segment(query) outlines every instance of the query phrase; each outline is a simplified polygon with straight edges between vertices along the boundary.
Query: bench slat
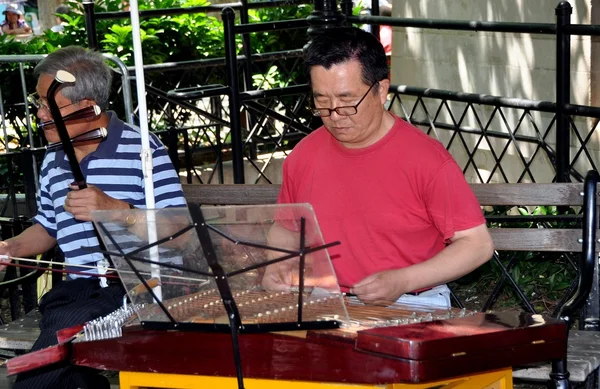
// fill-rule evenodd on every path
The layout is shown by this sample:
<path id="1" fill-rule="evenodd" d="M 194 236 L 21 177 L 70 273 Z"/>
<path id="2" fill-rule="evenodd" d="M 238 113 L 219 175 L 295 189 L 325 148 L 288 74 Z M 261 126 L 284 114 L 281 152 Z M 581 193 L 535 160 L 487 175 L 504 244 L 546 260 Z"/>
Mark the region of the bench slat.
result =
<path id="1" fill-rule="evenodd" d="M 470 184 L 481 205 L 569 205 L 573 206 L 582 205 L 584 199 L 581 194 L 582 183 L 542 184 L 524 184 Z M 202 204 L 221 205 L 242 205 L 271 204 L 275 202 L 280 189 L 280 185 L 238 185 L 224 184 L 218 185 L 208 184 L 189 184 L 183 186 L 184 192 L 188 201 Z"/>
<path id="2" fill-rule="evenodd" d="M 494 244 L 495 250 L 524 251 L 554 251 L 581 252 L 582 248 L 582 244 L 577 241 L 582 238 L 582 231 L 577 229 L 534 229 L 512 228 L 489 228 Z"/>
<path id="3" fill-rule="evenodd" d="M 481 205 L 583 205 L 582 183 L 556 183 L 554 184 L 471 184 L 471 188 L 475 194 Z"/>
<path id="4" fill-rule="evenodd" d="M 591 331 L 587 331 L 569 330 L 567 357 L 567 368 L 570 374 L 569 380 L 573 382 L 584 382 L 591 373 L 600 366 L 600 346 L 597 345 L 600 341 L 600 333 Z M 513 372 L 513 378 L 547 381 L 551 370 L 551 364 L 539 364 L 538 366 L 524 369 L 515 369 Z"/>
<path id="5" fill-rule="evenodd" d="M 242 185 L 220 184 L 219 185 L 195 184 L 183 185 L 184 194 L 188 202 L 209 205 L 245 205 L 272 204 L 276 202 L 281 185 Z"/>

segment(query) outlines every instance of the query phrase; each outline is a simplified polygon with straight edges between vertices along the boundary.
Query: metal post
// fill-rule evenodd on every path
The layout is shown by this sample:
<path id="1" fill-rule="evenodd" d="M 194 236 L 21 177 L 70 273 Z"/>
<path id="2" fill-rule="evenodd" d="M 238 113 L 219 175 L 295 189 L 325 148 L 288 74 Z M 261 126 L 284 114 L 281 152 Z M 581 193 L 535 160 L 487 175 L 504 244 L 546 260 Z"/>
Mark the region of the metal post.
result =
<path id="1" fill-rule="evenodd" d="M 342 26 L 345 22 L 346 16 L 338 9 L 336 0 L 314 0 L 314 9 L 311 14 L 307 19 L 309 26 L 308 31 L 308 35 L 312 38 L 326 29 Z"/>
<path id="2" fill-rule="evenodd" d="M 19 68 L 21 83 L 23 99 L 24 99 L 26 122 L 28 133 L 29 148 L 35 147 L 34 143 L 33 134 L 33 130 L 31 124 L 31 118 L 29 108 L 29 104 L 27 100 L 27 89 L 24 70 L 23 62 L 19 62 Z M 29 184 L 33 183 L 34 187 L 34 191 L 30 188 L 25 192 L 29 194 L 34 193 L 34 194 L 39 192 L 38 164 L 36 159 L 35 154 L 31 153 L 31 169 L 33 176 L 33 182 L 30 180 L 25 181 Z M 31 204 L 35 202 L 35 197 L 33 198 L 27 198 L 28 204 Z"/>
<path id="3" fill-rule="evenodd" d="M 250 36 L 247 32 L 242 35 L 242 42 L 243 52 L 246 59 L 244 63 L 244 91 L 253 90 L 252 67 L 252 53 Z M 249 24 L 248 9 L 248 0 L 241 0 L 242 6 L 240 10 L 240 24 Z M 247 143 L 250 149 L 250 158 L 256 160 L 257 158 L 257 152 L 256 145 L 251 139 L 247 139 Z M 249 129 L 253 128 L 252 114 L 246 110 L 245 113 L 246 125 Z"/>
<path id="4" fill-rule="evenodd" d="M 223 146 L 221 138 L 222 130 L 223 125 L 216 123 L 215 127 L 216 147 L 216 151 L 217 157 L 216 166 L 218 173 L 218 184 L 224 184 L 223 159 Z M 220 96 L 212 98 L 211 106 L 213 115 L 217 116 L 218 118 L 222 119 L 222 104 Z"/>
<path id="5" fill-rule="evenodd" d="M 131 125 L 135 125 L 133 110 L 132 96 L 131 87 L 131 81 L 127 67 L 118 57 L 113 56 L 105 54 L 105 57 L 115 64 L 118 68 L 122 79 L 122 86 L 124 105 L 126 117 L 126 122 Z"/>
<path id="6" fill-rule="evenodd" d="M 9 147 L 7 129 L 3 102 L 2 91 L 0 87 L 0 117 L 2 121 L 2 127 L 4 139 L 5 152 L 8 153 L 9 151 Z"/>
<path id="7" fill-rule="evenodd" d="M 33 168 L 38 166 L 33 151 L 29 148 L 23 148 L 17 159 L 20 169 L 23 174 L 23 179 L 25 187 L 24 189 L 25 193 L 25 200 L 27 211 L 26 217 L 33 217 L 36 213 L 36 198 L 38 183 L 37 171 Z M 16 213 L 12 217 L 16 217 L 20 214 Z"/>
<path id="8" fill-rule="evenodd" d="M 561 1 L 556 8 L 557 23 L 556 38 L 556 174 L 556 182 L 570 182 L 570 122 L 569 117 L 565 112 L 565 106 L 570 103 L 570 34 L 566 31 L 566 27 L 570 24 L 570 19 L 572 12 L 572 6 L 566 1 Z"/>
<path id="9" fill-rule="evenodd" d="M 239 87 L 237 67 L 237 57 L 235 39 L 234 23 L 235 13 L 232 8 L 228 7 L 222 11 L 222 16 L 224 23 L 225 54 L 227 73 L 227 83 L 229 87 L 230 132 L 231 133 L 232 151 L 233 178 L 235 184 L 243 184 L 245 181 L 244 173 L 241 126 L 240 114 L 241 108 L 241 104 L 239 94 Z"/>
<path id="10" fill-rule="evenodd" d="M 380 16 L 379 1 L 380 0 L 372 0 L 371 3 L 371 15 L 374 16 Z M 380 26 L 375 24 L 371 24 L 370 26 L 371 30 L 371 32 L 379 41 L 380 37 Z"/>
<path id="11" fill-rule="evenodd" d="M 352 0 L 341 0 L 340 5 L 342 11 L 345 16 L 352 16 L 353 14 L 353 5 L 354 5 Z"/>
<path id="12" fill-rule="evenodd" d="M 88 47 L 93 50 L 97 50 L 99 49 L 97 37 L 95 14 L 94 5 L 94 0 L 84 0 L 82 4 L 83 4 L 85 16 L 86 29 L 88 41 Z"/>

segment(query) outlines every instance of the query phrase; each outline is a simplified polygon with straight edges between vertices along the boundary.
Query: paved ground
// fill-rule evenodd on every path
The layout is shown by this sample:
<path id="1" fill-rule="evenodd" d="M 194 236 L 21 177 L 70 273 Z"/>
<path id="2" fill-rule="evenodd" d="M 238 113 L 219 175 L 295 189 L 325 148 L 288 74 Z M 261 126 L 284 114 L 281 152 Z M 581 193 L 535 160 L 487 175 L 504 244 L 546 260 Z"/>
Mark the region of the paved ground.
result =
<path id="1" fill-rule="evenodd" d="M 0 367 L 0 389 L 11 389 L 13 385 L 14 381 L 14 377 L 7 377 L 6 372 L 6 368 L 4 367 Z M 111 384 L 111 389 L 119 389 L 118 380 L 115 376 L 115 380 L 110 380 L 115 382 L 112 386 Z"/>
<path id="2" fill-rule="evenodd" d="M 4 367 L 0 368 L 0 389 L 9 389 L 11 388 L 14 381 L 11 377 L 7 377 L 6 374 L 6 370 Z"/>

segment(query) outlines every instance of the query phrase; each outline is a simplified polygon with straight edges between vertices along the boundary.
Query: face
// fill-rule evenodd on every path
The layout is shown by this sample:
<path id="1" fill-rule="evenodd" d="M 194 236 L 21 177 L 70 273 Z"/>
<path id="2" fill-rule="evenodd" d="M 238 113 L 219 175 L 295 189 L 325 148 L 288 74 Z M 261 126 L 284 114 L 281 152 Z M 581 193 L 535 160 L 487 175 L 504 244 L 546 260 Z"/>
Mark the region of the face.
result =
<path id="1" fill-rule="evenodd" d="M 17 23 L 19 19 L 19 14 L 18 14 L 11 12 L 7 12 L 6 15 L 7 20 L 12 24 Z"/>
<path id="2" fill-rule="evenodd" d="M 331 116 L 322 118 L 324 125 L 334 138 L 347 148 L 363 148 L 373 144 L 383 137 L 389 128 L 383 125 L 383 120 L 387 113 L 384 108 L 385 101 L 386 103 L 389 80 L 382 80 L 370 90 L 358 107 L 355 115 L 347 116 L 339 115 L 336 111 L 331 111 Z M 372 86 L 363 83 L 360 62 L 352 60 L 340 64 L 334 65 L 327 69 L 321 66 L 316 66 L 311 69 L 310 73 L 315 108 L 335 108 L 343 106 L 355 106 Z"/>
<path id="3" fill-rule="evenodd" d="M 48 107 L 47 92 L 54 79 L 53 75 L 43 74 L 39 77 L 36 89 L 39 97 L 42 101 L 44 106 L 39 108 L 36 114 L 42 123 L 53 119 Z M 60 90 L 55 95 L 55 100 L 63 117 L 85 107 L 90 104 L 88 100 L 84 100 L 80 102 L 73 102 L 62 94 Z M 66 125 L 68 134 L 71 138 L 87 131 L 88 127 L 87 123 L 71 123 Z M 48 142 L 51 143 L 60 142 L 60 137 L 55 127 L 48 129 L 44 129 L 44 134 Z"/>

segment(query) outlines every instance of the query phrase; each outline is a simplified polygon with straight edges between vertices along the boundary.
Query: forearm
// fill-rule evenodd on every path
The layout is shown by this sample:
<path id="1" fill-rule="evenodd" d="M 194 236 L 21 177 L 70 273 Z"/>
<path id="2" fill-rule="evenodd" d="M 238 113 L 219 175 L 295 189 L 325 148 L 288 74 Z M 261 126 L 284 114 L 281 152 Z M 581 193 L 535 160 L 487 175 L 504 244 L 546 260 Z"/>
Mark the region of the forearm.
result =
<path id="1" fill-rule="evenodd" d="M 3 32 L 8 35 L 19 35 L 29 33 L 30 30 L 27 28 L 17 28 L 13 29 L 4 29 Z"/>
<path id="2" fill-rule="evenodd" d="M 14 257 L 28 257 L 43 253 L 49 250 L 56 245 L 56 239 L 50 236 L 45 229 L 39 224 L 35 224 L 28 228 L 20 234 L 5 241 L 8 247 L 9 253 Z"/>
<path id="3" fill-rule="evenodd" d="M 186 212 L 182 211 L 175 211 L 164 214 L 159 211 L 151 215 L 154 217 L 148 220 L 148 211 L 141 209 L 137 209 L 127 214 L 124 221 L 130 232 L 139 238 L 147 241 L 149 230 L 155 231 L 157 240 L 171 237 L 190 225 Z M 184 234 L 163 244 L 165 247 L 176 248 L 182 248 L 189 245 L 190 234 L 196 233 L 193 231 Z"/>
<path id="4" fill-rule="evenodd" d="M 455 280 L 472 271 L 490 259 L 493 254 L 493 244 L 484 225 L 476 236 L 459 239 L 453 242 L 436 255 L 428 260 L 412 266 L 397 270 L 402 273 L 401 279 L 406 285 L 406 292 L 432 287 Z"/>
<path id="5" fill-rule="evenodd" d="M 267 239 L 269 247 L 291 250 L 297 250 L 299 246 L 299 233 L 293 231 L 282 226 L 276 221 L 271 227 L 268 233 Z M 281 251 L 268 250 L 267 255 L 268 259 L 276 259 L 287 254 Z"/>

